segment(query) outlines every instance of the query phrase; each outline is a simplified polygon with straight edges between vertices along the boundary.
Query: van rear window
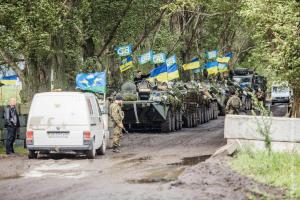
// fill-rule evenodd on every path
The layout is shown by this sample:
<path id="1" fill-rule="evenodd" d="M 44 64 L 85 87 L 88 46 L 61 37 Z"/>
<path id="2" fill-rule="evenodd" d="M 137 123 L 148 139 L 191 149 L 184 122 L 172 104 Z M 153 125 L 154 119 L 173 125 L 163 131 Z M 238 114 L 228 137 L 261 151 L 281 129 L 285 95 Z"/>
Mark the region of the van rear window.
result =
<path id="1" fill-rule="evenodd" d="M 79 96 L 63 95 L 59 96 L 58 95 L 54 96 L 39 96 L 34 99 L 30 112 L 30 117 L 29 122 L 33 125 L 45 125 L 49 126 L 54 125 L 80 125 L 88 123 L 88 114 L 87 107 L 85 99 Z"/>

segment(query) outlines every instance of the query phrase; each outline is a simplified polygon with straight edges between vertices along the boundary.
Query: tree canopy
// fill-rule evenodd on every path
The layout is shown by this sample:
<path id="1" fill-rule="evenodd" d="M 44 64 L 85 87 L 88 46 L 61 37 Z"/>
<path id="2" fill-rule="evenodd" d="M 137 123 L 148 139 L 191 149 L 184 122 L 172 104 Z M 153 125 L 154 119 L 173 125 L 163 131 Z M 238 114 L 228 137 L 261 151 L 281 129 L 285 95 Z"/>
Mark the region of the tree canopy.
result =
<path id="1" fill-rule="evenodd" d="M 51 68 L 54 72 L 53 77 L 54 88 L 74 89 L 75 85 L 74 80 L 77 73 L 81 71 L 98 71 L 106 69 L 109 71 L 109 83 L 111 87 L 115 87 L 132 74 L 132 70 L 121 75 L 118 67 L 120 61 L 114 52 L 117 45 L 132 44 L 135 56 L 151 49 L 157 52 L 165 52 L 169 55 L 176 54 L 182 64 L 208 50 L 217 49 L 221 52 L 233 52 L 234 56 L 230 67 L 242 66 L 255 68 L 266 75 L 275 75 L 280 78 L 288 81 L 295 87 L 299 87 L 300 72 L 299 67 L 299 45 L 299 20 L 299 1 L 293 0 L 286 1 L 278 0 L 162 0 L 42 0 L 35 1 L 20 0 L 3 0 L 0 4 L 0 64 L 12 67 L 24 84 L 23 95 L 24 100 L 30 100 L 34 92 L 50 90 Z M 147 72 L 154 66 L 149 65 L 135 67 Z M 25 62 L 25 69 L 18 68 L 19 62 Z"/>

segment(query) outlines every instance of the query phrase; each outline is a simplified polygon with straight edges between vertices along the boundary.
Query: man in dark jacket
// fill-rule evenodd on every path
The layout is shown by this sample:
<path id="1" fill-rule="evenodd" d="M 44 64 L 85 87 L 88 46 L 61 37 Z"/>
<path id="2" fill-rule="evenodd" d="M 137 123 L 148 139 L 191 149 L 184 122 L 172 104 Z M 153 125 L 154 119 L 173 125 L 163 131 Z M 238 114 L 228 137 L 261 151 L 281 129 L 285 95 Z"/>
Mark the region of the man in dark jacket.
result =
<path id="1" fill-rule="evenodd" d="M 136 85 L 142 81 L 147 78 L 149 78 L 150 74 L 145 75 L 144 76 L 140 70 L 138 70 L 134 79 L 134 81 Z"/>
<path id="2" fill-rule="evenodd" d="M 18 113 L 16 109 L 16 100 L 15 98 L 11 98 L 8 106 L 4 108 L 4 112 L 5 126 L 7 129 L 6 148 L 6 154 L 9 154 L 7 155 L 14 153 L 13 145 L 16 137 L 16 134 L 17 130 L 20 126 Z"/>

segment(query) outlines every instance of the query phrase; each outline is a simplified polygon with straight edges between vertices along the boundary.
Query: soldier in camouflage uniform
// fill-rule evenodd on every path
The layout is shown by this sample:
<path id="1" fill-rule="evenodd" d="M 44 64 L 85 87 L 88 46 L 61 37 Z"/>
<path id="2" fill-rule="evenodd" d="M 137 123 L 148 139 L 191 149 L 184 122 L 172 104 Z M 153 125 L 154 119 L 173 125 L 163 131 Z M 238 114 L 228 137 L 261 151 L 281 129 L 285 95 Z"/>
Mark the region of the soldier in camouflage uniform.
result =
<path id="1" fill-rule="evenodd" d="M 121 108 L 121 107 L 123 100 L 122 96 L 118 95 L 117 95 L 114 102 L 110 106 L 110 113 L 113 123 L 114 121 L 113 139 L 113 152 L 115 152 L 117 153 L 121 151 L 119 149 L 122 136 L 122 130 L 124 127 L 123 125 L 124 113 Z"/>
<path id="2" fill-rule="evenodd" d="M 229 99 L 226 105 L 226 113 L 229 114 L 234 114 L 238 115 L 239 113 L 240 108 L 242 107 L 242 103 L 239 97 L 238 96 L 238 91 L 234 92 L 232 92 L 232 95 Z"/>

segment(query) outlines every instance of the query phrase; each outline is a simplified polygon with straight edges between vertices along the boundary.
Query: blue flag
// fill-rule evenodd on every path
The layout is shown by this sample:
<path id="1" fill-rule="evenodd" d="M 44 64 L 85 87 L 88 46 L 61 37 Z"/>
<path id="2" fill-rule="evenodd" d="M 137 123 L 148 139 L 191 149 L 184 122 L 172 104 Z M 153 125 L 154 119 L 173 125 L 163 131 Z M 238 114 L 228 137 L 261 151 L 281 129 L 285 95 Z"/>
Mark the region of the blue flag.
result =
<path id="1" fill-rule="evenodd" d="M 138 59 L 139 64 L 144 64 L 148 62 L 152 61 L 153 57 L 153 51 L 150 51 L 146 53 L 139 56 Z"/>
<path id="2" fill-rule="evenodd" d="M 207 58 L 209 59 L 213 59 L 217 57 L 218 53 L 218 51 L 216 50 L 211 51 L 207 52 Z"/>
<path id="3" fill-rule="evenodd" d="M 172 56 L 167 59 L 166 58 L 166 63 L 167 67 L 170 67 L 174 65 L 175 63 L 176 65 L 176 55 L 174 55 Z"/>
<path id="4" fill-rule="evenodd" d="M 122 57 L 124 56 L 128 56 L 132 54 L 132 45 L 125 45 L 127 46 L 122 46 L 118 47 L 115 49 L 118 55 Z"/>
<path id="5" fill-rule="evenodd" d="M 153 63 L 156 64 L 160 64 L 165 62 L 166 60 L 166 54 L 164 53 L 159 53 L 154 55 L 153 56 Z"/>
<path id="6" fill-rule="evenodd" d="M 85 73 L 81 73 L 76 76 L 76 88 L 83 90 L 88 91 L 99 93 L 105 93 L 106 91 L 106 73 L 104 72 L 98 72 L 94 73 L 88 73 L 90 74 Z"/>
<path id="7" fill-rule="evenodd" d="M 226 56 L 223 57 L 228 57 L 232 58 L 233 56 L 233 54 L 234 53 L 230 52 L 224 55 Z"/>

